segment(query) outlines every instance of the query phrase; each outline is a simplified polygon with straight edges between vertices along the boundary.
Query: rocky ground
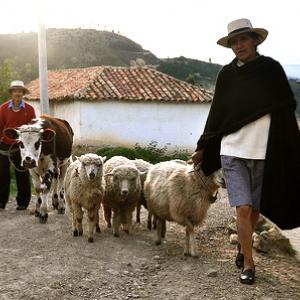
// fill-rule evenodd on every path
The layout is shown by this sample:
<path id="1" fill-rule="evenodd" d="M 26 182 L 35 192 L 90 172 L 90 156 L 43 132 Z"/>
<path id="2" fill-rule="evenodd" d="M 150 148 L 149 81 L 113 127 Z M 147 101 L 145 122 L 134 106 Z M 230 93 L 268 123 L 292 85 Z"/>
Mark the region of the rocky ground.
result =
<path id="1" fill-rule="evenodd" d="M 239 270 L 234 266 L 235 246 L 229 244 L 225 226 L 228 219 L 232 214 L 232 210 L 228 207 L 225 194 L 211 207 L 205 224 L 197 230 L 197 240 L 199 252 L 199 259 L 183 257 L 184 229 L 176 224 L 168 224 L 167 239 L 160 247 L 153 244 L 153 233 L 147 230 L 145 224 L 146 212 L 143 213 L 142 225 L 135 225 L 131 235 L 121 234 L 120 238 L 113 237 L 111 231 L 102 224 L 103 232 L 97 235 L 93 244 L 88 244 L 86 237 L 73 238 L 71 234 L 70 219 L 68 215 L 61 216 L 51 211 L 47 224 L 39 224 L 38 220 L 27 212 L 17 212 L 14 208 L 14 204 L 10 203 L 7 210 L 0 212 L 0 299 L 131 299 L 184 299 L 188 300 L 205 299 L 286 299 L 300 299 L 300 264 L 295 258 L 284 256 L 255 254 L 257 265 L 257 280 L 254 286 L 243 286 L 238 281 Z"/>

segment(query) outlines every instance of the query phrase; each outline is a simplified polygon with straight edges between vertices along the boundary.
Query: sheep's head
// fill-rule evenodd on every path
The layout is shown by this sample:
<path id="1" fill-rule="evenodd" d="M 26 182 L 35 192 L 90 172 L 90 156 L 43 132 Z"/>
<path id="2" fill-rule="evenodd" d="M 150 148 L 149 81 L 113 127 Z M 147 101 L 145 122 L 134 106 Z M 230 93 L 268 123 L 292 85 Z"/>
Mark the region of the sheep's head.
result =
<path id="1" fill-rule="evenodd" d="M 81 164 L 81 168 L 83 169 L 84 173 L 88 179 L 89 180 L 95 180 L 98 176 L 98 178 L 102 176 L 103 176 L 103 165 L 106 159 L 106 157 L 102 157 L 92 153 L 88 153 L 77 158 Z"/>
<path id="2" fill-rule="evenodd" d="M 201 168 L 197 168 L 193 167 L 194 168 L 190 169 L 189 173 L 194 173 L 198 174 L 196 175 L 198 179 L 201 184 L 198 186 L 200 186 L 206 190 L 207 194 L 207 199 L 210 203 L 214 203 L 215 202 L 217 198 L 218 190 L 220 187 L 225 188 L 225 182 L 222 170 L 221 169 L 216 171 L 210 175 L 206 176 Z"/>
<path id="3" fill-rule="evenodd" d="M 216 171 L 212 174 L 213 178 L 213 182 L 219 187 L 226 188 L 225 182 L 223 174 L 222 169 L 220 169 Z"/>
<path id="4" fill-rule="evenodd" d="M 116 167 L 111 171 L 113 172 L 105 174 L 106 177 L 111 177 L 112 182 L 114 191 L 116 192 L 125 200 L 129 194 L 135 191 L 139 187 L 141 183 L 140 179 L 140 175 L 142 175 L 135 166 L 123 165 Z"/>

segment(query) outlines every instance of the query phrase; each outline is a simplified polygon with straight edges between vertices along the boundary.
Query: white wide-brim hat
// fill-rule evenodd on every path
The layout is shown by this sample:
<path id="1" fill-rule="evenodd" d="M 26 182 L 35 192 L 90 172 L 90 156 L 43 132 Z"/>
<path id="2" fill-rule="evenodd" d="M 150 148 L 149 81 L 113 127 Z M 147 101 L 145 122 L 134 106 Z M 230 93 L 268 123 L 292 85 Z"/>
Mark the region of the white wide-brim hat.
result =
<path id="1" fill-rule="evenodd" d="M 268 34 L 267 30 L 263 28 L 253 28 L 252 24 L 251 24 L 250 20 L 244 18 L 242 19 L 235 20 L 229 23 L 227 27 L 228 31 L 228 35 L 218 40 L 217 43 L 218 44 L 225 47 L 230 48 L 229 40 L 233 37 L 246 32 L 253 32 L 257 34 L 258 41 L 257 45 L 261 44 L 266 38 Z"/>
<path id="2" fill-rule="evenodd" d="M 10 92 L 15 89 L 22 89 L 24 93 L 24 95 L 30 93 L 28 89 L 25 86 L 23 81 L 17 80 L 13 80 L 15 81 L 12 81 L 8 90 L 10 91 L 8 92 Z"/>

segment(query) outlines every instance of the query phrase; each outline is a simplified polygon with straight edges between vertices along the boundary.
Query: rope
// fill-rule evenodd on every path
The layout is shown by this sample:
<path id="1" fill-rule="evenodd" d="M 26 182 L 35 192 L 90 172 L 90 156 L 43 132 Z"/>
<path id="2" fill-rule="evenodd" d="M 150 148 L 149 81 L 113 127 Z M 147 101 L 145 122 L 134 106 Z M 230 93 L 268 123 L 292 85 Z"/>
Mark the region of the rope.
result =
<path id="1" fill-rule="evenodd" d="M 10 156 L 10 155 L 19 151 L 19 149 L 17 148 L 13 149 L 9 150 L 11 151 L 7 150 L 0 150 L 0 155 L 6 156 Z"/>
<path id="2" fill-rule="evenodd" d="M 198 175 L 204 186 L 209 193 L 210 194 L 211 194 L 211 190 L 208 187 L 206 181 L 205 182 L 202 176 L 199 171 L 200 171 L 199 165 L 198 167 L 195 167 L 192 172 L 194 172 Z M 212 200 L 214 201 L 209 201 L 212 203 L 216 201 L 218 194 L 218 190 L 215 195 L 210 195 L 212 196 Z"/>

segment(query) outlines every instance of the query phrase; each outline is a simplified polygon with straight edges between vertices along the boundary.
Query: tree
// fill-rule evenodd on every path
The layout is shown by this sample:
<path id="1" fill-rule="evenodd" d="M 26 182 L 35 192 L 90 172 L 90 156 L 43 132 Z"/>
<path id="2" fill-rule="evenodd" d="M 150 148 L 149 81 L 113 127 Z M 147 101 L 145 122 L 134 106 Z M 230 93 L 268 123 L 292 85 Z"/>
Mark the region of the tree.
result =
<path id="1" fill-rule="evenodd" d="M 0 102 L 3 102 L 7 100 L 9 96 L 8 90 L 10 82 L 13 80 L 16 80 L 20 78 L 19 74 L 17 70 L 15 61 L 12 59 L 5 59 L 1 66 L 0 67 Z"/>
<path id="2" fill-rule="evenodd" d="M 195 80 L 194 75 L 190 73 L 187 77 L 186 80 L 186 82 L 191 83 L 189 84 L 195 85 Z"/>

